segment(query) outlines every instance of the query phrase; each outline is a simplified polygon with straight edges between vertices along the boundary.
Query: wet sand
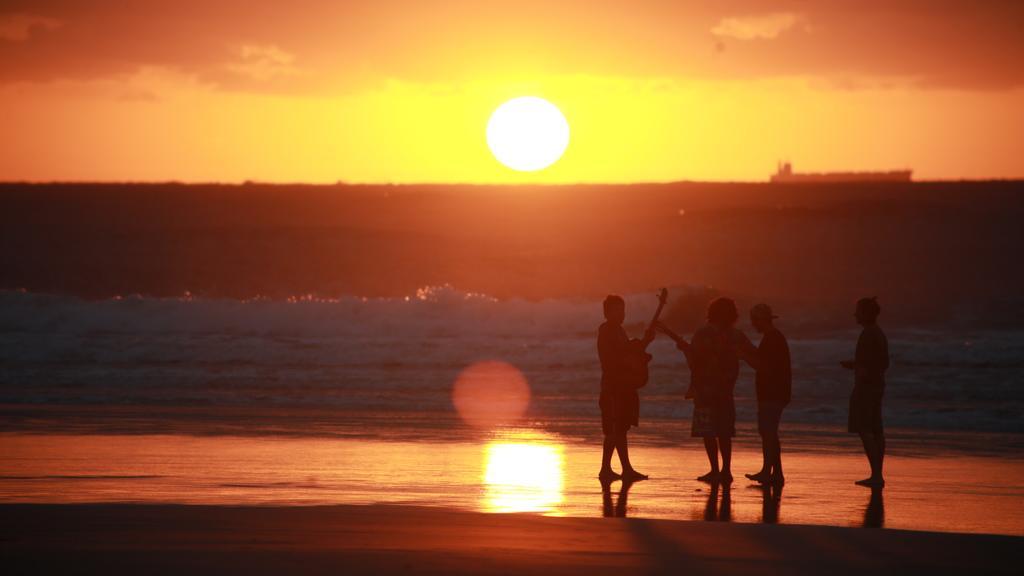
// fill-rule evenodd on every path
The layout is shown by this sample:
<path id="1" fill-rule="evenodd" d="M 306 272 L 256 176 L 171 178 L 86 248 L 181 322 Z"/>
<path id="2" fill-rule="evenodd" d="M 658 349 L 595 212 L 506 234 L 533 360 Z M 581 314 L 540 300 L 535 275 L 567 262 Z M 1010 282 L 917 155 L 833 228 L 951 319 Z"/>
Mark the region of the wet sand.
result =
<path id="1" fill-rule="evenodd" d="M 467 574 L 619 574 L 626 573 L 749 574 L 1017 574 L 1024 559 L 1024 539 L 1015 537 L 801 526 L 775 526 L 633 519 L 557 518 L 523 514 L 490 514 L 405 506 L 252 507 L 108 504 L 104 505 L 0 505 L 0 542 L 7 574 L 73 573 L 134 574 L 399 574 L 422 573 Z"/>
<path id="2" fill-rule="evenodd" d="M 927 452 L 914 456 L 896 454 L 886 458 L 888 485 L 879 495 L 852 483 L 866 475 L 867 465 L 855 444 L 829 444 L 828 449 L 792 450 L 784 455 L 788 481 L 782 492 L 768 492 L 752 485 L 740 474 L 756 470 L 761 462 L 758 446 L 740 442 L 733 455 L 737 482 L 728 490 L 715 490 L 693 479 L 708 467 L 701 446 L 691 441 L 669 448 L 636 443 L 631 450 L 635 464 L 652 478 L 625 491 L 615 482 L 606 493 L 595 477 L 599 461 L 599 446 L 560 435 L 523 431 L 509 431 L 476 440 L 410 441 L 364 439 L 161 435 L 84 435 L 0 434 L 0 503 L 108 503 L 302 506 L 396 504 L 480 512 L 519 512 L 572 517 L 626 516 L 633 518 L 892 528 L 931 531 L 1024 535 L 1024 459 Z"/>

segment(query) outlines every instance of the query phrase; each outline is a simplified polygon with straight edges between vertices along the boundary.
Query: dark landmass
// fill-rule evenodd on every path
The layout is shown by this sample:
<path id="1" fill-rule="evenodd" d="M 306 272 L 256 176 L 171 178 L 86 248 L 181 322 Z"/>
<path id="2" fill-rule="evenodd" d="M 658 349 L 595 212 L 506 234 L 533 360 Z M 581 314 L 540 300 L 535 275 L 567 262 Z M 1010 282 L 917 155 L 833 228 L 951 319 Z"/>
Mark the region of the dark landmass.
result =
<path id="1" fill-rule="evenodd" d="M 715 291 L 768 300 L 814 324 L 847 326 L 854 298 L 879 294 L 889 324 L 965 323 L 977 327 L 1024 326 L 1024 274 L 1018 253 L 1024 248 L 1024 181 L 820 184 L 724 184 L 690 183 L 620 186 L 363 186 L 121 184 L 0 184 L 0 287 L 101 298 L 117 295 L 180 296 L 187 291 L 198 296 L 238 298 L 314 295 L 405 296 L 424 286 L 450 284 L 459 289 L 508 298 L 596 297 L 611 291 L 630 293 L 665 285 L 712 286 L 694 296 L 697 308 Z"/>

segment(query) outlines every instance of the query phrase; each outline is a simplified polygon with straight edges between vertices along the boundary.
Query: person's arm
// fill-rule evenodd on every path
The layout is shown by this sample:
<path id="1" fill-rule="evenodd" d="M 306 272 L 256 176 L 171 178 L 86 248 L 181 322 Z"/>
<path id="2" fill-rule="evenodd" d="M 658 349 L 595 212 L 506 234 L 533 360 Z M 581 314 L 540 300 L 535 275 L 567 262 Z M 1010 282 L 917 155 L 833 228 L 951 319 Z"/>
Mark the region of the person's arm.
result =
<path id="1" fill-rule="evenodd" d="M 643 348 L 646 349 L 649 344 L 655 339 L 656 335 L 656 330 L 654 325 L 649 326 L 645 332 L 644 337 L 640 341 Z"/>
<path id="2" fill-rule="evenodd" d="M 693 336 L 684 353 L 691 372 L 691 377 L 690 384 L 685 393 L 685 398 L 697 400 L 701 394 L 701 390 L 703 374 L 705 373 L 711 352 L 708 341 L 707 334 L 698 329 Z"/>
<path id="3" fill-rule="evenodd" d="M 846 360 L 840 361 L 840 366 L 848 370 L 856 370 L 856 360 L 857 354 L 855 351 L 855 360 Z M 860 349 L 863 336 L 858 339 L 857 347 L 858 351 Z"/>
<path id="4" fill-rule="evenodd" d="M 869 334 L 866 340 L 863 357 L 857 359 L 856 363 L 856 367 L 863 370 L 866 374 L 873 375 L 885 373 L 889 365 L 888 345 L 884 336 L 878 331 L 874 331 Z"/>
<path id="5" fill-rule="evenodd" d="M 872 347 L 871 340 L 871 336 L 866 328 L 859 335 L 856 346 L 853 360 L 844 361 L 840 363 L 843 367 L 852 370 L 859 376 L 863 374 L 869 362 L 868 357 L 871 354 L 870 349 Z"/>
<path id="6" fill-rule="evenodd" d="M 690 349 L 690 344 L 685 341 L 685 339 L 673 331 L 668 327 L 659 321 L 655 327 L 658 330 L 670 337 L 676 344 L 678 349 L 686 353 L 688 353 Z"/>
<path id="7" fill-rule="evenodd" d="M 740 358 L 744 360 L 753 369 L 757 370 L 759 361 L 758 354 L 758 349 L 743 332 L 738 332 L 738 351 Z"/>
<path id="8" fill-rule="evenodd" d="M 786 385 L 787 390 L 791 388 L 792 382 L 792 368 L 791 355 L 788 342 L 784 337 L 780 337 L 779 341 L 781 356 L 780 354 L 779 366 L 782 376 L 782 378 Z"/>

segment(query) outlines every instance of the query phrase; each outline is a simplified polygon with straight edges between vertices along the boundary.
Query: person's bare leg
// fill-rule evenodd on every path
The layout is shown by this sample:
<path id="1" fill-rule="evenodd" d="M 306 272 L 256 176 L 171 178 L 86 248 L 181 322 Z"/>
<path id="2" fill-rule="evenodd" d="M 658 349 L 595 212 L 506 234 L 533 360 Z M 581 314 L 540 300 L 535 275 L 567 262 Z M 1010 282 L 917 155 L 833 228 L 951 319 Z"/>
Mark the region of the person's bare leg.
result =
<path id="1" fill-rule="evenodd" d="M 615 450 L 616 442 L 613 437 L 606 435 L 603 442 L 603 448 L 601 469 L 598 477 L 603 480 L 611 480 L 619 478 L 619 474 L 615 473 L 611 467 L 611 460 L 613 453 Z"/>
<path id="2" fill-rule="evenodd" d="M 708 482 L 716 481 L 719 475 L 718 452 L 718 445 L 717 438 L 711 437 L 704 437 L 704 444 L 710 465 L 710 472 L 697 478 L 698 480 Z"/>
<path id="3" fill-rule="evenodd" d="M 772 458 L 771 453 L 769 436 L 761 434 L 762 444 L 762 453 L 763 457 L 761 470 L 756 473 L 744 475 L 749 479 L 761 483 L 766 483 L 771 475 Z"/>
<path id="4" fill-rule="evenodd" d="M 868 459 L 871 470 L 871 476 L 867 479 L 856 481 L 855 483 L 862 486 L 875 487 L 880 485 L 881 481 L 881 476 L 879 452 L 879 441 L 875 434 L 867 432 L 861 432 L 860 434 L 865 452 Z"/>
<path id="5" fill-rule="evenodd" d="M 771 474 L 771 480 L 773 483 L 778 485 L 784 483 L 784 477 L 781 459 L 781 442 L 779 434 L 777 432 L 772 435 L 772 460 L 773 462 Z"/>
<path id="6" fill-rule="evenodd" d="M 884 484 L 883 466 L 886 448 L 886 442 L 884 432 L 880 429 L 876 435 L 877 449 L 877 469 L 878 475 L 877 480 Z"/>
<path id="7" fill-rule="evenodd" d="M 770 437 L 765 435 L 761 435 L 762 445 L 762 467 L 757 475 L 767 475 L 771 472 L 772 457 L 771 459 Z"/>
<path id="8" fill-rule="evenodd" d="M 731 482 L 733 479 L 731 472 L 731 438 L 727 436 L 718 439 L 718 443 L 722 458 L 722 465 L 720 479 L 724 482 Z"/>
<path id="9" fill-rule="evenodd" d="M 629 457 L 628 448 L 627 437 L 625 433 L 619 433 L 616 438 L 615 448 L 617 449 L 623 475 L 626 474 L 633 470 Z"/>
<path id="10" fill-rule="evenodd" d="M 622 477 L 624 481 L 633 482 L 639 480 L 643 480 L 649 477 L 636 471 L 632 466 L 629 458 L 627 434 L 624 431 L 619 437 L 616 445 L 619 455 L 620 462 L 622 469 Z"/>

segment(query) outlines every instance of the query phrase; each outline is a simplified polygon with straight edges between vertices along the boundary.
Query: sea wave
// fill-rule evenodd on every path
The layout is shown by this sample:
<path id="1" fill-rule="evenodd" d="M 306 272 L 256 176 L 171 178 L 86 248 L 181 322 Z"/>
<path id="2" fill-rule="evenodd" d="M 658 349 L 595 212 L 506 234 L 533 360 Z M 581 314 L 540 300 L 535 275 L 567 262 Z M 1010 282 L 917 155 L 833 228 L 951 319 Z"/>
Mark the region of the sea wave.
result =
<path id="1" fill-rule="evenodd" d="M 185 294 L 177 298 L 118 297 L 100 300 L 24 292 L 0 292 L 0 402 L 15 405 L 243 406 L 253 408 L 334 408 L 355 413 L 372 411 L 452 413 L 450 388 L 459 372 L 476 362 L 495 359 L 510 363 L 524 373 L 533 393 L 528 417 L 540 421 L 597 417 L 596 396 L 599 377 L 594 338 L 602 313 L 598 299 L 528 301 L 504 300 L 439 286 L 423 288 L 404 298 L 322 298 L 302 296 L 279 300 L 260 298 L 248 300 L 208 299 Z M 1024 333 L 1001 331 L 949 334 L 923 330 L 891 331 L 892 358 L 885 414 L 892 425 L 927 429 L 1023 432 L 1024 391 L 1019 385 L 1019 359 L 1024 356 Z M 791 337 L 794 366 L 794 400 L 786 418 L 801 423 L 843 425 L 851 380 L 837 363 L 852 355 L 856 330 L 801 335 Z M 686 421 L 692 408 L 682 397 L 689 375 L 683 358 L 670 343 L 661 338 L 653 343 L 652 381 L 644 391 L 643 418 Z M 745 368 L 736 390 L 740 418 L 752 420 L 755 410 L 751 372 Z M 648 318 L 657 302 L 650 294 L 628 295 L 629 318 Z M 32 428 L 31 418 L 18 425 Z M 628 328 L 639 333 L 639 322 Z"/>

